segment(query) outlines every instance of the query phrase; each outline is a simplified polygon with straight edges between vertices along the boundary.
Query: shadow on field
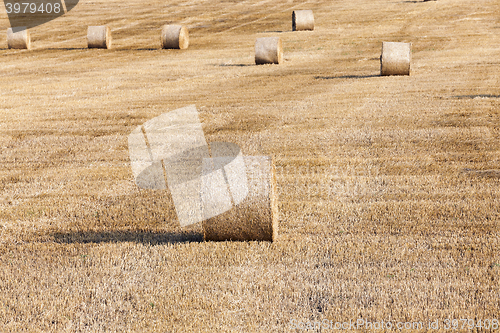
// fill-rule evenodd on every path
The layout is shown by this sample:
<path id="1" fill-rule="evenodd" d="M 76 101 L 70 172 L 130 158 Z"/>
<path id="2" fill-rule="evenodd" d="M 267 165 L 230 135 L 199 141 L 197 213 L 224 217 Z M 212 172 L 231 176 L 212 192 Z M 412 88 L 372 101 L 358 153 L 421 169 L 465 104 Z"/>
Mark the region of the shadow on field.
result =
<path id="1" fill-rule="evenodd" d="M 82 231 L 63 233 L 57 233 L 51 234 L 57 244 L 58 243 L 68 244 L 75 243 L 108 243 L 129 242 L 133 242 L 154 245 L 174 243 L 199 242 L 203 242 L 203 234 L 196 232 L 172 232 L 150 231 L 124 231 L 116 230 L 114 231 Z"/>
<path id="2" fill-rule="evenodd" d="M 56 51 L 68 51 L 83 50 L 87 50 L 87 48 L 48 48 L 45 50 Z"/>
<path id="3" fill-rule="evenodd" d="M 460 99 L 467 99 L 484 98 L 500 98 L 500 95 L 484 94 L 480 94 L 476 95 L 463 95 L 453 96 L 453 98 Z"/>
<path id="4" fill-rule="evenodd" d="M 472 176 L 491 179 L 500 179 L 500 170 L 493 169 L 485 170 L 479 170 L 467 168 L 466 168 L 461 171 L 461 173 L 462 173 Z"/>
<path id="5" fill-rule="evenodd" d="M 381 77 L 381 75 L 377 74 L 379 75 L 353 75 L 335 76 L 316 76 L 313 78 L 318 79 L 322 79 L 326 80 L 335 79 L 361 79 L 366 78 Z"/>
<path id="6" fill-rule="evenodd" d="M 220 64 L 215 66 L 224 67 L 242 67 L 255 66 L 255 64 Z"/>

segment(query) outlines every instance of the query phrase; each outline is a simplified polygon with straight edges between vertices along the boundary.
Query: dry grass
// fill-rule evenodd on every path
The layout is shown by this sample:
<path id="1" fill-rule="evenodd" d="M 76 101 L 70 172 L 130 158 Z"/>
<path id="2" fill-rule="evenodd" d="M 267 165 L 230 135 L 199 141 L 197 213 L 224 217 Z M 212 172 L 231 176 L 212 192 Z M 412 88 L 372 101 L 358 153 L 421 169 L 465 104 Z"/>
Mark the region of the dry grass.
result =
<path id="1" fill-rule="evenodd" d="M 500 3 L 496 0 L 472 2 L 463 0 L 417 1 L 266 1 L 151 1 L 82 0 L 67 16 L 30 30 L 33 51 L 7 50 L 6 39 L 0 39 L 0 306 L 0 332 L 38 331 L 273 332 L 288 331 L 290 319 L 347 321 L 362 317 L 374 321 L 427 321 L 450 318 L 500 318 L 500 246 L 499 241 L 500 195 L 500 71 Z M 191 104 L 197 104 L 208 140 L 238 143 L 246 155 L 267 155 L 275 157 L 280 214 L 278 242 L 202 242 L 200 225 L 181 231 L 165 194 L 135 188 L 128 160 L 127 135 L 138 125 L 165 112 Z M 408 77 L 379 77 L 379 60 L 381 41 L 412 42 L 412 75 Z M 254 39 L 277 35 L 284 41 L 284 64 L 277 66 L 254 66 Z M 188 50 L 160 50 L 160 27 L 171 22 L 189 27 L 191 44 Z M 104 24 L 113 29 L 113 50 L 86 50 L 86 26 Z M 314 10 L 316 27 L 313 32 L 291 32 L 290 12 L 305 8 Z M 7 16 L 0 14 L 0 32 L 8 28 Z"/>

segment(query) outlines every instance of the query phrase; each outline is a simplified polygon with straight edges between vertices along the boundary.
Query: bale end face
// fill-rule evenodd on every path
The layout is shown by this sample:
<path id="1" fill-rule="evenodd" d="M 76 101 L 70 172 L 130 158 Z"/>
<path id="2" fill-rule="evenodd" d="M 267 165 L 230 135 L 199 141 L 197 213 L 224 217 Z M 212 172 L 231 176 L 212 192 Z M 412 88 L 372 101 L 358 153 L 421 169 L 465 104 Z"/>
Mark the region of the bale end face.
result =
<path id="1" fill-rule="evenodd" d="M 380 60 L 381 62 L 381 76 L 398 75 L 410 75 L 411 59 L 411 43 L 389 42 L 383 42 L 382 47 L 382 51 Z"/>
<path id="2" fill-rule="evenodd" d="M 255 62 L 257 65 L 262 64 L 279 64 L 283 62 L 283 54 L 282 43 L 281 38 L 277 37 L 265 37 L 261 38 L 257 38 L 255 45 Z"/>
<path id="3" fill-rule="evenodd" d="M 7 40 L 9 49 L 27 49 L 27 50 L 31 49 L 31 42 L 29 30 L 25 27 L 11 27 L 13 28 L 8 28 L 7 33 Z"/>
<path id="4" fill-rule="evenodd" d="M 278 234 L 278 210 L 275 171 L 273 162 L 271 158 L 266 156 L 244 156 L 249 191 L 247 197 L 239 204 L 227 212 L 203 221 L 203 229 L 205 241 L 276 241 Z"/>
<path id="5" fill-rule="evenodd" d="M 292 12 L 292 30 L 295 31 L 305 31 L 310 30 L 310 31 L 314 30 L 314 18 L 313 11 L 311 10 L 298 10 Z"/>
<path id="6" fill-rule="evenodd" d="M 88 29 L 87 38 L 88 44 L 88 48 L 95 48 L 110 49 L 112 45 L 112 40 L 110 28 L 106 26 L 89 26 Z"/>
<path id="7" fill-rule="evenodd" d="M 179 25 L 166 25 L 162 27 L 161 38 L 162 49 L 187 49 L 189 45 L 189 33 L 187 27 Z"/>

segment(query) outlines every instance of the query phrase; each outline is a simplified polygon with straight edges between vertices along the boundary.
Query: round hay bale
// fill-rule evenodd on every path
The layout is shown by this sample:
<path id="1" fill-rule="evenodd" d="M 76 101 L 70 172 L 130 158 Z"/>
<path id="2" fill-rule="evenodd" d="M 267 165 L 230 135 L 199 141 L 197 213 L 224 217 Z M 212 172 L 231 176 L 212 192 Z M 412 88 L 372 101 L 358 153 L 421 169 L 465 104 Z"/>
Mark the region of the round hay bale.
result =
<path id="1" fill-rule="evenodd" d="M 110 49 L 112 44 L 112 40 L 110 28 L 106 26 L 89 26 L 88 29 L 87 38 L 88 44 L 88 48 L 97 48 Z"/>
<path id="2" fill-rule="evenodd" d="M 256 39 L 255 48 L 255 64 L 279 64 L 283 62 L 283 54 L 282 43 L 281 38 L 277 37 L 264 37 Z"/>
<path id="3" fill-rule="evenodd" d="M 380 60 L 381 62 L 381 76 L 396 75 L 410 75 L 411 57 L 411 43 L 391 42 L 383 42 L 382 47 L 382 52 Z"/>
<path id="4" fill-rule="evenodd" d="M 202 167 L 201 197 L 202 215 L 203 220 L 212 218 L 232 209 L 235 206 L 239 205 L 248 195 L 248 184 L 244 159 L 241 150 L 238 145 L 226 142 L 210 142 L 211 158 L 203 158 Z"/>
<path id="5" fill-rule="evenodd" d="M 271 157 L 265 156 L 244 156 L 245 167 L 247 179 L 248 193 L 246 197 L 237 205 L 228 211 L 203 221 L 204 240 L 209 241 L 276 241 L 278 233 L 278 212 L 276 186 L 275 169 Z"/>
<path id="6" fill-rule="evenodd" d="M 189 45 L 189 34 L 188 30 L 185 26 L 177 25 L 165 25 L 162 29 L 161 35 L 162 49 L 187 49 Z"/>
<path id="7" fill-rule="evenodd" d="M 313 11 L 311 10 L 297 10 L 292 12 L 292 30 L 295 31 L 314 30 L 314 18 Z"/>
<path id="8" fill-rule="evenodd" d="M 8 28 L 7 33 L 7 40 L 9 49 L 31 49 L 31 42 L 29 30 L 25 27 L 14 27 L 12 28 Z"/>

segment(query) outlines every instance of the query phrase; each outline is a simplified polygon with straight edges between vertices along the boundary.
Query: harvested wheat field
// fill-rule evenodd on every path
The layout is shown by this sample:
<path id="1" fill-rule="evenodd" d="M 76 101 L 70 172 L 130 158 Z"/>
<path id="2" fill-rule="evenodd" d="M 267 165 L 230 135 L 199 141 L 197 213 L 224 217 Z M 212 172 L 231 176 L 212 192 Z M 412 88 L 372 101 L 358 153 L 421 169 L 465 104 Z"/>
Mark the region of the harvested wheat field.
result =
<path id="1" fill-rule="evenodd" d="M 500 1 L 492 0 L 400 1 L 396 0 L 236 1 L 211 0 L 197 1 L 82 0 L 73 10 L 53 21 L 30 29 L 32 50 L 7 49 L 6 30 L 10 27 L 4 7 L 0 8 L 0 332 L 243 332 L 332 331 L 336 329 L 369 331 L 382 327 L 389 331 L 446 331 L 454 322 L 458 331 L 499 329 L 500 312 Z M 130 167 L 127 136 L 139 125 L 164 113 L 190 105 L 197 106 L 207 141 L 225 141 L 237 144 L 246 156 L 272 156 L 276 169 L 279 234 L 275 242 L 204 242 L 200 223 L 181 229 L 167 191 L 138 189 Z M 412 43 L 411 76 L 380 76 L 380 49 L 383 41 Z M 283 62 L 278 65 L 255 65 L 254 43 L 259 37 L 280 37 L 283 45 Z M 182 50 L 161 49 L 161 27 L 167 24 L 185 25 L 189 30 L 189 48 Z M 87 26 L 109 25 L 114 43 L 111 49 L 87 49 Z M 292 11 L 306 9 L 314 11 L 314 31 L 292 31 Z"/>

